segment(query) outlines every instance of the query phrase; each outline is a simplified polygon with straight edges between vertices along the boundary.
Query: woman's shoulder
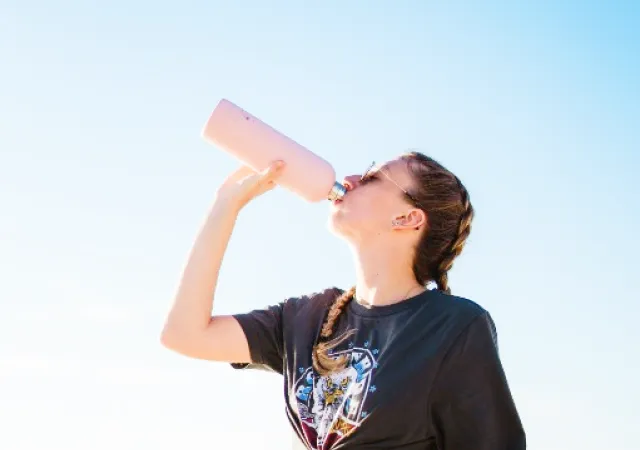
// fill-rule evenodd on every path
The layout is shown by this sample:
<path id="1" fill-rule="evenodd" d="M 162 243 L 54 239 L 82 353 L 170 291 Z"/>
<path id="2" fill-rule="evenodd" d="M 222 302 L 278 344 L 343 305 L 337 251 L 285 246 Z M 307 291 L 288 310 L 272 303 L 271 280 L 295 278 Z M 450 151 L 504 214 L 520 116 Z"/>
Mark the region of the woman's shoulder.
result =
<path id="1" fill-rule="evenodd" d="M 482 316 L 490 316 L 488 311 L 477 302 L 466 297 L 457 295 L 447 294 L 441 291 L 434 290 L 430 295 L 432 299 L 430 303 L 432 307 L 431 314 L 434 314 L 434 309 L 441 315 L 447 317 L 452 321 L 456 322 L 463 326 L 472 322 L 476 319 Z"/>
<path id="2" fill-rule="evenodd" d="M 298 297 L 291 298 L 285 301 L 285 309 L 292 313 L 297 313 L 303 311 L 307 313 L 315 311 L 325 311 L 335 299 L 339 297 L 345 291 L 342 289 L 334 286 L 302 295 Z"/>
<path id="3" fill-rule="evenodd" d="M 436 291 L 436 294 L 440 301 L 448 308 L 454 311 L 462 312 L 466 312 L 470 314 L 482 314 L 488 311 L 476 301 L 464 296 L 451 294 L 447 294 L 441 291 Z"/>
<path id="4" fill-rule="evenodd" d="M 282 304 L 281 315 L 281 319 L 284 329 L 297 335 L 299 337 L 302 329 L 310 332 L 321 327 L 332 302 L 344 292 L 344 291 L 336 287 L 331 287 L 288 299 Z"/>

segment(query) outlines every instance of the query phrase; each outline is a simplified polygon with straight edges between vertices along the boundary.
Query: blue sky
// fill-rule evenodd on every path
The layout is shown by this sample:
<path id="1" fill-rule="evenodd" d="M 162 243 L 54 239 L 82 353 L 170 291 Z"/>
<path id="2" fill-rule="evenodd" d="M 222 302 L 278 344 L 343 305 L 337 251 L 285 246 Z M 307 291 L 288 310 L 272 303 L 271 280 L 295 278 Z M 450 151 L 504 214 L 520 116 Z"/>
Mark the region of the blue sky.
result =
<path id="1" fill-rule="evenodd" d="M 245 447 L 281 449 L 291 436 L 283 409 L 279 377 L 265 373 L 236 373 L 224 365 L 189 360 L 160 348 L 158 337 L 188 253 L 218 185 L 237 162 L 200 139 L 200 129 L 221 97 L 230 99 L 332 162 L 340 175 L 363 171 L 371 160 L 384 161 L 409 148 L 419 148 L 452 169 L 469 188 L 477 215 L 470 243 L 450 274 L 452 290 L 485 306 L 497 320 L 502 358 L 533 449 L 632 449 L 636 437 L 631 428 L 640 418 L 639 306 L 634 281 L 638 271 L 638 189 L 634 178 L 640 167 L 639 98 L 640 13 L 632 2 L 522 2 L 332 1 L 306 6 L 301 2 L 127 2 L 116 0 L 99 8 L 80 1 L 0 2 L 0 237 L 0 424 L 1 449 L 221 448 L 241 436 Z M 305 203 L 285 190 L 275 190 L 242 213 L 223 268 L 216 303 L 217 313 L 241 312 L 334 285 L 349 287 L 354 278 L 346 246 L 326 231 L 327 205 Z"/>

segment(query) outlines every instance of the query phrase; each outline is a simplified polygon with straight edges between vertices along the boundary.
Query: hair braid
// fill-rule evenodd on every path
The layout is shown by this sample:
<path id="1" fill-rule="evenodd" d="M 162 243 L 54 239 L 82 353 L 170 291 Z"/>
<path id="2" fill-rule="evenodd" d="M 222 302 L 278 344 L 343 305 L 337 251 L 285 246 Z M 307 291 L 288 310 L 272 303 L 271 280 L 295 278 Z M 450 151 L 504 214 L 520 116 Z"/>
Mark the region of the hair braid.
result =
<path id="1" fill-rule="evenodd" d="M 461 252 L 470 233 L 474 212 L 467 189 L 463 186 L 459 178 L 434 159 L 418 152 L 410 152 L 403 155 L 413 178 L 412 194 L 406 196 L 408 201 L 427 214 L 427 224 L 417 244 L 413 264 L 413 271 L 417 281 L 424 285 L 431 281 L 435 282 L 439 290 L 449 294 L 452 293 L 448 284 L 448 273 L 453 265 L 454 260 Z"/>
<path id="2" fill-rule="evenodd" d="M 458 178 L 454 176 L 460 191 L 460 199 L 463 209 L 458 226 L 457 233 L 451 244 L 450 248 L 443 255 L 441 260 L 438 265 L 435 280 L 439 289 L 450 295 L 451 290 L 448 284 L 448 272 L 451 268 L 456 257 L 459 256 L 463 249 L 467 239 L 471 231 L 471 225 L 474 215 L 474 210 L 470 202 L 468 191 L 466 189 Z"/>
<path id="3" fill-rule="evenodd" d="M 329 356 L 329 352 L 355 332 L 355 330 L 351 330 L 336 338 L 329 340 L 333 333 L 337 320 L 347 304 L 354 298 L 355 292 L 355 287 L 352 287 L 334 300 L 329 309 L 318 340 L 312 351 L 312 359 L 313 367 L 317 373 L 323 376 L 335 371 L 345 368 L 348 361 L 347 355 L 336 357 Z"/>

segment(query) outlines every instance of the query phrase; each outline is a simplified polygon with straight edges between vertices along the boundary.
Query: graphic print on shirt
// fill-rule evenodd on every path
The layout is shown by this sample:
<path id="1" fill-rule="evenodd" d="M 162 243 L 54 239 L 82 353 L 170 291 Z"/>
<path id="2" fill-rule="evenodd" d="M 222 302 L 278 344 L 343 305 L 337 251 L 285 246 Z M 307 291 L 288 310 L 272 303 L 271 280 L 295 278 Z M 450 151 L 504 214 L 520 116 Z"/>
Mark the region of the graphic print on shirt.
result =
<path id="1" fill-rule="evenodd" d="M 321 377 L 311 367 L 298 369 L 300 377 L 296 382 L 294 387 L 298 413 L 306 437 L 312 448 L 320 450 L 328 449 L 337 442 L 355 430 L 367 414 L 363 409 L 363 405 L 369 393 L 375 392 L 375 386 L 371 384 L 372 372 L 377 366 L 376 357 L 378 350 L 366 348 L 349 348 L 351 349 L 333 353 L 333 357 L 347 353 L 349 359 L 345 369 L 330 375 Z M 365 347 L 369 346 L 367 341 Z"/>

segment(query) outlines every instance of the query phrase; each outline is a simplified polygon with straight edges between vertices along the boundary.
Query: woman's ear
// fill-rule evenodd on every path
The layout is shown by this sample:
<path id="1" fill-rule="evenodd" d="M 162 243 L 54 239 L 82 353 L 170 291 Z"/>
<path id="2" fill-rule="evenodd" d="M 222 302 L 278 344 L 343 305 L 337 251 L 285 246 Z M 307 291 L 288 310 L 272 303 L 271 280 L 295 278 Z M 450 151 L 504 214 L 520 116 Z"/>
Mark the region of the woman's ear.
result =
<path id="1" fill-rule="evenodd" d="M 409 230 L 411 229 L 418 230 L 427 224 L 427 217 L 425 212 L 420 209 L 412 209 L 404 215 L 395 216 L 392 220 L 391 224 L 393 229 L 402 230 Z"/>

